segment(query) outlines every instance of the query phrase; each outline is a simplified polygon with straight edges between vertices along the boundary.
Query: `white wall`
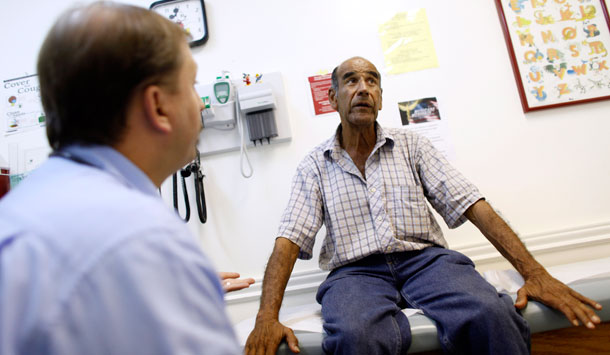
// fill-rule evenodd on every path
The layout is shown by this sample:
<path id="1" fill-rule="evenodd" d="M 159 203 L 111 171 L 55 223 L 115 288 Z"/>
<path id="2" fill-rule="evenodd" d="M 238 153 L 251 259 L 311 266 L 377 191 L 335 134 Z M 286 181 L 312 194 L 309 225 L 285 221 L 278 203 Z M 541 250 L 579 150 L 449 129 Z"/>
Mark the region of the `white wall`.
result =
<path id="1" fill-rule="evenodd" d="M 397 102 L 428 96 L 438 96 L 442 116 L 448 123 L 456 154 L 455 166 L 471 179 L 524 237 L 548 234 L 560 230 L 610 224 L 610 162 L 609 117 L 610 101 L 600 102 L 523 114 L 494 1 L 485 0 L 466 2 L 443 0 L 380 1 L 328 0 L 294 1 L 206 0 L 210 38 L 203 47 L 193 50 L 199 68 L 198 81 L 209 82 L 223 69 L 230 70 L 236 78 L 243 72 L 254 73 L 280 71 L 283 76 L 292 131 L 292 142 L 254 149 L 250 153 L 255 172 L 250 180 L 239 175 L 239 153 L 228 153 L 204 159 L 204 169 L 209 218 L 206 225 L 190 224 L 200 237 L 202 245 L 219 269 L 236 271 L 248 276 L 260 278 L 272 248 L 279 219 L 287 201 L 292 175 L 300 159 L 314 146 L 331 135 L 338 123 L 337 115 L 312 117 L 307 77 L 321 70 L 330 70 L 344 59 L 356 55 L 367 57 L 383 72 L 383 58 L 376 27 L 396 11 L 426 7 L 440 68 L 393 76 L 383 75 L 384 107 L 378 119 L 385 126 L 400 126 Z M 74 2 L 70 0 L 40 1 L 0 1 L 0 32 L 2 47 L 0 58 L 0 80 L 35 72 L 36 56 L 44 35 L 57 15 Z M 445 233 L 452 247 L 465 250 L 483 243 L 484 239 L 471 225 Z M 312 261 L 298 261 L 295 270 L 301 272 L 318 269 L 315 257 Z M 567 253 L 573 260 L 589 257 L 588 252 Z M 1 137 L 0 154 L 6 154 L 7 138 Z M 147 7 L 152 1 L 129 1 Z M 43 136 L 29 135 L 26 140 L 41 140 Z"/>

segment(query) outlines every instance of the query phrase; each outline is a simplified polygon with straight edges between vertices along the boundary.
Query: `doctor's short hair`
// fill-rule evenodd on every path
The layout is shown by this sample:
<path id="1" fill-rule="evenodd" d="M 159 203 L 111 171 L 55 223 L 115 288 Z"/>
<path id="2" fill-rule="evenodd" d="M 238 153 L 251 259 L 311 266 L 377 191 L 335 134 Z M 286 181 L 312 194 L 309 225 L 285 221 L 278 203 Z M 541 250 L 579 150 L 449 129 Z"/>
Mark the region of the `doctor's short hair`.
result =
<path id="1" fill-rule="evenodd" d="M 181 46 L 187 43 L 187 34 L 177 25 L 150 10 L 133 6 L 108 2 L 97 2 L 87 6 L 70 9 L 61 15 L 49 32 L 39 52 L 37 69 L 39 75 L 41 98 L 46 116 L 48 141 L 55 151 L 71 143 L 112 145 L 120 141 L 125 130 L 128 106 L 135 93 L 149 85 L 160 85 L 175 89 L 177 72 L 183 62 Z"/>

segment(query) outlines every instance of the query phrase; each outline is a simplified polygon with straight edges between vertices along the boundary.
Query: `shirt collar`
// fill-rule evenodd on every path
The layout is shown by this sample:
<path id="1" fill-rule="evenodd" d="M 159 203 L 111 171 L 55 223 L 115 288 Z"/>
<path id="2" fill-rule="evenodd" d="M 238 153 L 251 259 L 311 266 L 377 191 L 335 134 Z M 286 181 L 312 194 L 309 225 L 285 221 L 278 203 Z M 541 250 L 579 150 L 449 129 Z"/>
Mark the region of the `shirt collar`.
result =
<path id="1" fill-rule="evenodd" d="M 339 124 L 333 137 L 328 140 L 324 147 L 324 155 L 333 159 L 333 160 L 337 160 L 341 157 L 343 149 L 340 144 L 341 124 Z M 381 127 L 378 122 L 375 122 L 376 134 L 376 143 L 373 152 L 386 144 L 390 150 L 394 147 L 394 139 L 392 135 Z"/>
<path id="2" fill-rule="evenodd" d="M 131 161 L 119 152 L 111 147 L 102 145 L 89 145 L 73 144 L 61 149 L 69 154 L 85 162 L 110 174 L 126 185 L 149 195 L 158 196 L 157 189 L 154 184 L 146 174 Z"/>

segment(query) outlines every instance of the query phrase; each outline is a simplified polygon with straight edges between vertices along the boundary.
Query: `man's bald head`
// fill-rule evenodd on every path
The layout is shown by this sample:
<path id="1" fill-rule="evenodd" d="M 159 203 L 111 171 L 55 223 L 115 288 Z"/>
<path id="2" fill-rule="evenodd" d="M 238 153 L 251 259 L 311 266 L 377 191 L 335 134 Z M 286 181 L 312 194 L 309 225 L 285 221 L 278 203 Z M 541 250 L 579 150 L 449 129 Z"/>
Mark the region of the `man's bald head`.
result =
<path id="1" fill-rule="evenodd" d="M 333 85 L 328 91 L 329 101 L 333 109 L 337 110 L 341 118 L 342 127 L 368 127 L 373 127 L 376 119 L 378 111 L 382 109 L 382 98 L 381 77 L 375 66 L 369 61 L 360 57 L 353 57 L 343 62 L 334 70 L 332 75 Z"/>
<path id="2" fill-rule="evenodd" d="M 374 68 L 374 66 L 371 62 L 364 58 L 362 57 L 356 56 L 348 59 L 343 62 L 336 67 L 334 69 L 331 76 L 331 87 L 336 91 L 338 90 L 339 80 L 337 76 L 337 72 L 341 66 L 347 63 L 352 61 L 359 60 L 364 61 L 370 63 Z M 375 67 L 375 69 L 379 78 L 379 83 L 381 86 L 381 78 L 378 72 Z"/>

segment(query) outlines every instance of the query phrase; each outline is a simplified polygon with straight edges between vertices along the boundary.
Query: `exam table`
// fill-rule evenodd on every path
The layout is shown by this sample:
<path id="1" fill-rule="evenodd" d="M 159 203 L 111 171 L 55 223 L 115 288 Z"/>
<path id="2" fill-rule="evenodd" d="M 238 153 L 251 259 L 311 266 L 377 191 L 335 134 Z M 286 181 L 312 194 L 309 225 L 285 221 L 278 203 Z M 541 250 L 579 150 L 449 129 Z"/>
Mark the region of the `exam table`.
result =
<path id="1" fill-rule="evenodd" d="M 606 258 L 548 268 L 549 272 L 558 279 L 567 284 L 578 292 L 596 301 L 602 305 L 604 309 L 596 312 L 603 322 L 610 322 L 610 258 Z M 302 307 L 294 307 L 283 310 L 284 317 L 279 319 L 287 326 L 293 328 L 299 341 L 300 355 L 323 354 L 321 343 L 324 336 L 319 308 L 317 303 Z M 437 337 L 437 330 L 434 322 L 417 310 L 402 310 L 408 317 L 411 326 L 412 340 L 409 353 L 440 351 L 441 347 Z M 528 321 L 532 334 L 573 327 L 563 314 L 535 301 L 529 301 L 528 305 L 522 312 L 523 317 Z M 523 282 L 520 276 L 513 270 L 487 271 L 483 275 L 498 291 L 508 293 L 515 301 L 516 292 Z M 285 343 L 282 343 L 276 354 L 293 354 Z M 606 331 L 603 338 L 610 338 Z"/>
<path id="2" fill-rule="evenodd" d="M 532 333 L 543 332 L 572 326 L 564 315 L 547 307 L 540 303 L 531 300 L 522 314 L 529 324 Z M 441 349 L 437 336 L 435 322 L 420 313 L 409 316 L 412 335 L 412 342 L 408 353 L 414 353 L 437 350 Z M 570 286 L 582 294 L 599 302 L 604 308 L 597 313 L 604 323 L 610 321 L 610 277 L 595 279 L 574 283 Z M 324 334 L 319 333 L 300 331 L 294 331 L 299 341 L 300 354 L 307 355 L 323 355 L 321 344 Z M 288 348 L 286 344 L 282 343 L 276 354 L 293 354 Z M 510 295 L 515 299 L 516 295 Z"/>

